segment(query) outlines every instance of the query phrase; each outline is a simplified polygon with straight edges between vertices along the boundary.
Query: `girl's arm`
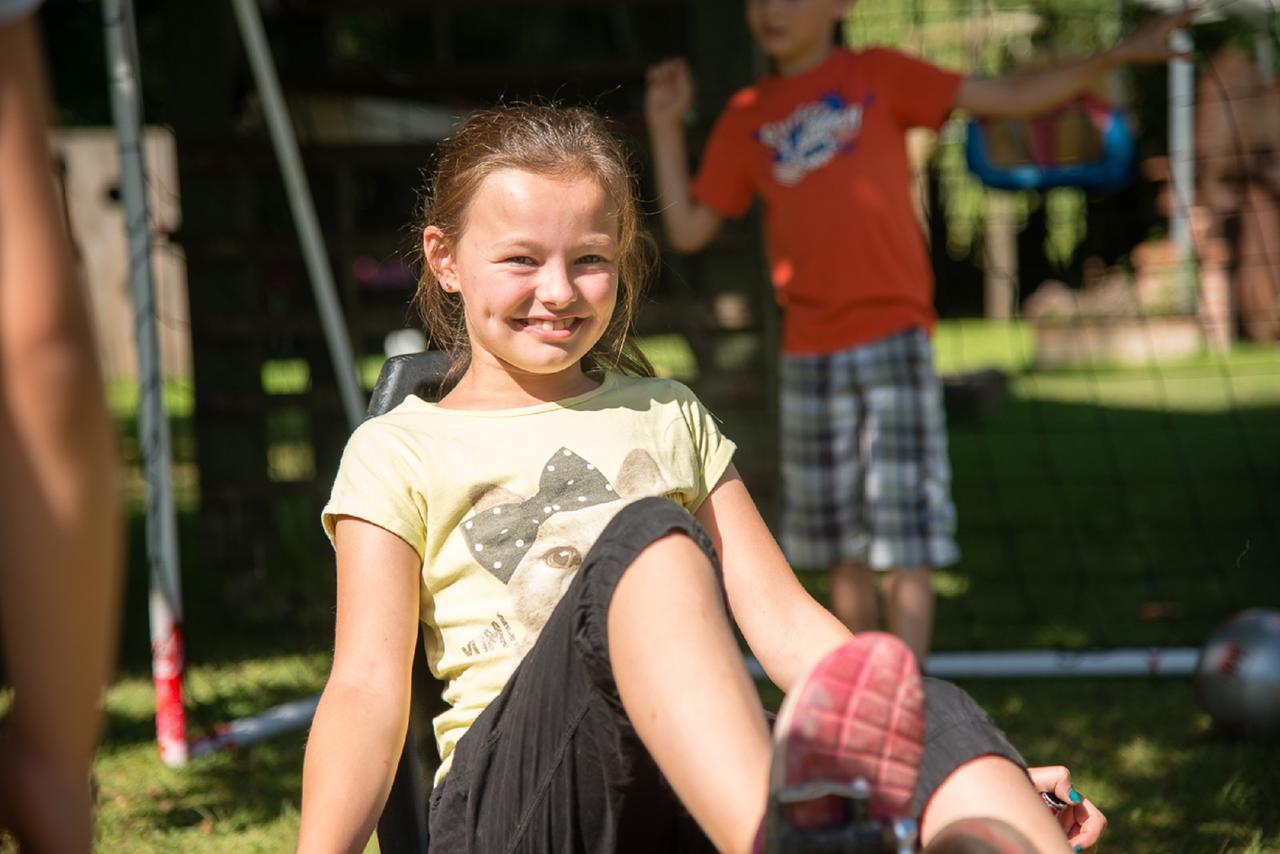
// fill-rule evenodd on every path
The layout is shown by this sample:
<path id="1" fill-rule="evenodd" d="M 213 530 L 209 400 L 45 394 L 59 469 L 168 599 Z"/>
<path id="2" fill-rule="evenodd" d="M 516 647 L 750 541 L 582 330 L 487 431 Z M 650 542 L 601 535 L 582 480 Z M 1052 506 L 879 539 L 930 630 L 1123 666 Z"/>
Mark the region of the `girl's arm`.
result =
<path id="1" fill-rule="evenodd" d="M 649 131 L 665 233 L 671 246 L 679 252 L 689 253 L 698 251 L 707 245 L 719 230 L 723 220 L 718 213 L 693 199 L 691 193 L 683 120 L 691 105 L 693 96 L 692 79 L 688 66 L 683 60 L 675 59 L 654 66 L 648 70 L 645 100 L 645 114 Z"/>
<path id="2" fill-rule="evenodd" d="M 852 637 L 848 629 L 804 590 L 760 515 L 735 468 L 732 464 L 696 513 L 696 517 L 710 535 L 721 558 L 729 606 L 735 621 L 770 679 L 785 693 L 825 654 Z"/>
<path id="3" fill-rule="evenodd" d="M 1029 116 L 1049 110 L 1091 88 L 1107 73 L 1122 65 L 1162 63 L 1183 55 L 1167 45 L 1173 33 L 1187 25 L 1199 10 L 1191 9 L 1179 13 L 1148 20 L 1131 35 L 1108 50 L 1082 59 L 1020 76 L 992 79 L 972 77 L 963 83 L 957 95 L 955 106 L 976 115 L 996 118 Z"/>
<path id="4" fill-rule="evenodd" d="M 299 852 L 363 852 L 388 794 L 407 730 L 414 645 L 418 636 L 420 559 L 411 546 L 384 529 L 354 517 L 340 517 L 335 529 L 337 557 L 337 612 L 334 662 L 313 722 L 305 754 Z"/>

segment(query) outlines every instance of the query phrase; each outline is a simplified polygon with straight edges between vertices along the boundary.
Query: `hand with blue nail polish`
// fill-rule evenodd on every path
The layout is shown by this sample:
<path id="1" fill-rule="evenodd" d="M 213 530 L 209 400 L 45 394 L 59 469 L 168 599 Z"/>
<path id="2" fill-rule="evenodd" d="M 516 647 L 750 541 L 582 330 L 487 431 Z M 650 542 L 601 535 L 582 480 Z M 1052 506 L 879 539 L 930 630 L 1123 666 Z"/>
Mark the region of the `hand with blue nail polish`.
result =
<path id="1" fill-rule="evenodd" d="M 1107 823 L 1106 816 L 1074 787 L 1070 771 L 1067 767 L 1059 765 L 1030 768 L 1028 772 L 1036 789 L 1051 796 L 1053 801 L 1062 805 L 1060 809 L 1055 806 L 1054 811 L 1070 845 L 1078 852 L 1094 852 Z"/>

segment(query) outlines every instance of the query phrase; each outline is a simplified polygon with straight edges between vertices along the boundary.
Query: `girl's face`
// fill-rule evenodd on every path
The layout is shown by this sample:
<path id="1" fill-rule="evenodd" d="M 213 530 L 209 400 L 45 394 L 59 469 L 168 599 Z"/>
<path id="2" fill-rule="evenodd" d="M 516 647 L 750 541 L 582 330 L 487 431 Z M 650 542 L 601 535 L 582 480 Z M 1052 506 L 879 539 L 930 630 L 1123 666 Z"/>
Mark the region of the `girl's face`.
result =
<path id="1" fill-rule="evenodd" d="M 829 50 L 833 25 L 841 19 L 850 5 L 849 0 L 746 0 L 746 14 L 749 27 L 761 48 L 768 57 L 783 66 L 793 62 L 800 61 L 812 54 Z"/>
<path id="2" fill-rule="evenodd" d="M 470 372 L 474 381 L 495 376 L 495 370 L 519 381 L 534 381 L 547 390 L 562 386 L 570 392 L 584 381 L 580 361 L 602 336 L 612 315 L 617 297 L 618 224 L 610 199 L 601 184 L 590 175 L 564 176 L 544 175 L 517 169 L 501 169 L 486 177 L 469 204 L 462 233 L 452 246 L 433 225 L 424 231 L 424 252 L 443 288 L 461 294 L 472 352 Z"/>

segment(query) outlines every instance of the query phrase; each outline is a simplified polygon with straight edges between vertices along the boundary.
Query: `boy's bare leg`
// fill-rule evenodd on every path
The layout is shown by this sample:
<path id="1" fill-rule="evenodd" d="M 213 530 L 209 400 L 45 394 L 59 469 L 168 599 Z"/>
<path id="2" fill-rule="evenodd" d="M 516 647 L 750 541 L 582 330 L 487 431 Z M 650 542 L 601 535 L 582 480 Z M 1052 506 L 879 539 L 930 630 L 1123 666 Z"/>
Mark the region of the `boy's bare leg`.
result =
<path id="1" fill-rule="evenodd" d="M 1064 834 L 1053 814 L 1044 804 L 1030 782 L 1025 771 L 1003 756 L 987 755 L 972 760 L 959 767 L 938 787 L 925 807 L 921 819 L 921 841 L 927 846 L 949 826 L 962 820 L 997 816 L 1025 838 L 1035 852 L 1042 854 L 1059 854 L 1071 851 Z"/>
<path id="2" fill-rule="evenodd" d="M 926 567 L 896 568 L 885 573 L 883 583 L 888 625 L 890 631 L 905 641 L 923 667 L 930 647 L 935 605 L 930 569 Z"/>
<path id="3" fill-rule="evenodd" d="M 645 549 L 618 582 L 608 613 L 608 643 L 616 683 L 630 721 L 683 804 L 720 851 L 749 852 L 766 805 L 771 744 L 758 694 L 742 663 L 742 654 L 734 638 L 715 571 L 700 548 L 684 535 L 668 535 Z"/>
<path id="4" fill-rule="evenodd" d="M 828 570 L 829 590 L 832 612 L 853 632 L 876 630 L 878 617 L 877 594 L 874 573 L 864 564 L 853 562 L 843 562 L 832 565 Z"/>

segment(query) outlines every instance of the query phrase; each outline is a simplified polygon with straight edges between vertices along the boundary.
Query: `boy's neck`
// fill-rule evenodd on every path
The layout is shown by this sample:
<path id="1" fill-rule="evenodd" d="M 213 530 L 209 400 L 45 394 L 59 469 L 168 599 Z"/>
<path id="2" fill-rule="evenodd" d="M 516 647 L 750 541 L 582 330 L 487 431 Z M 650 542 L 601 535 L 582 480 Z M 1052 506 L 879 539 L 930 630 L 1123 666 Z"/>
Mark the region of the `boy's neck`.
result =
<path id="1" fill-rule="evenodd" d="M 777 76 L 786 78 L 798 76 L 822 64 L 838 47 L 831 42 L 825 40 L 811 48 L 786 58 L 773 58 L 774 71 Z"/>

